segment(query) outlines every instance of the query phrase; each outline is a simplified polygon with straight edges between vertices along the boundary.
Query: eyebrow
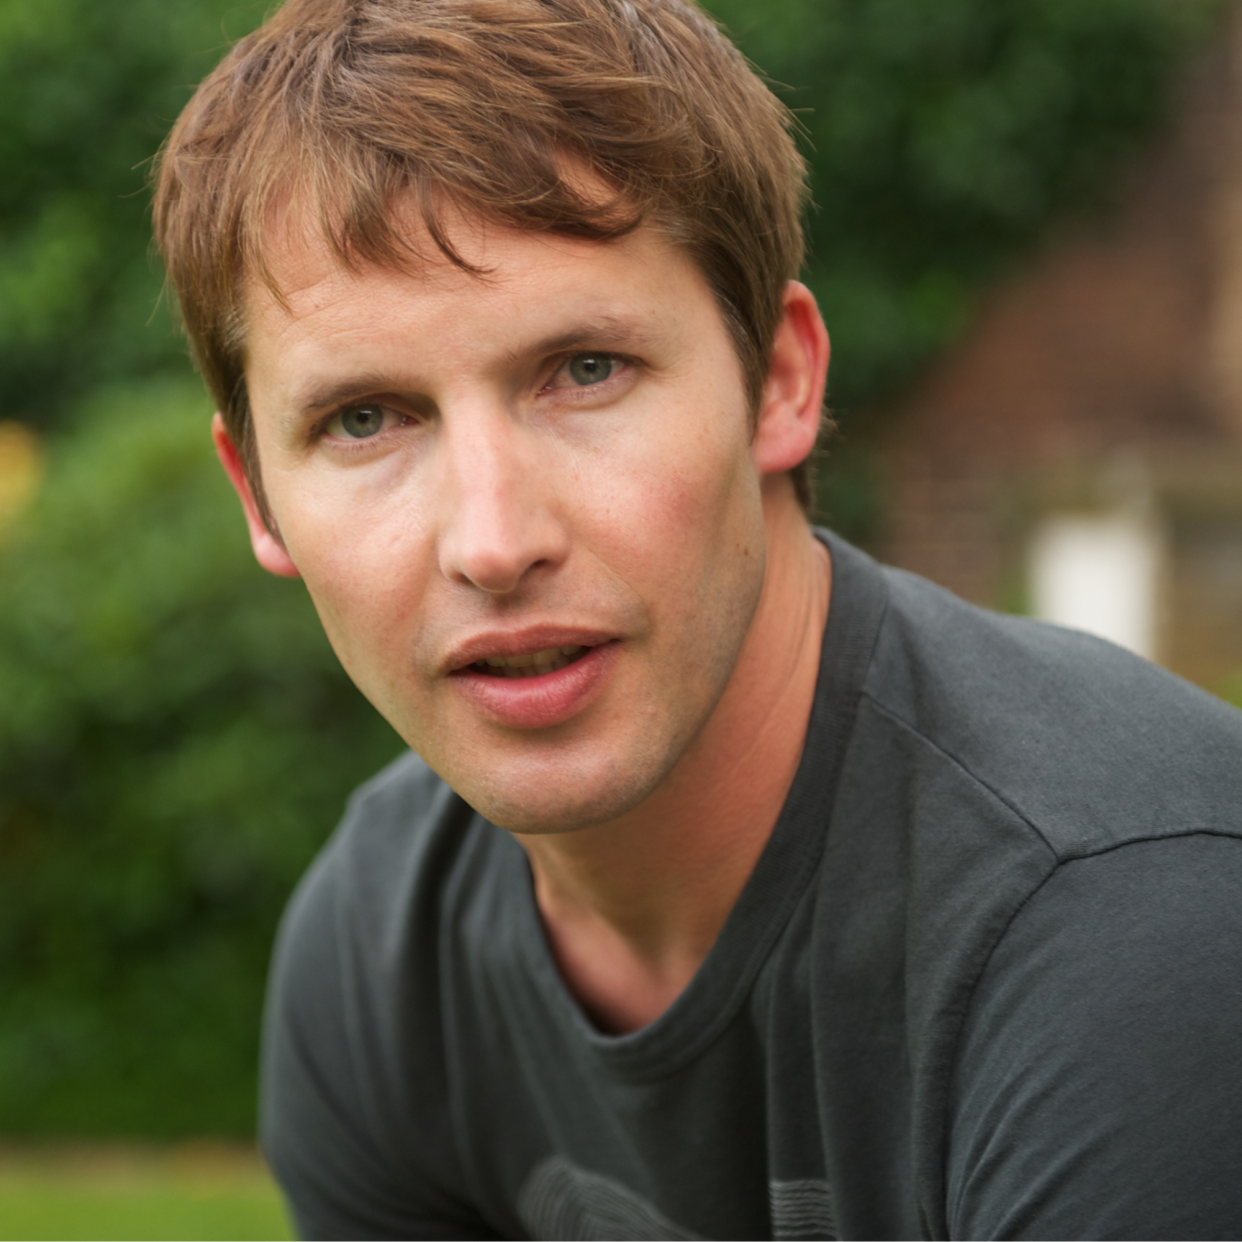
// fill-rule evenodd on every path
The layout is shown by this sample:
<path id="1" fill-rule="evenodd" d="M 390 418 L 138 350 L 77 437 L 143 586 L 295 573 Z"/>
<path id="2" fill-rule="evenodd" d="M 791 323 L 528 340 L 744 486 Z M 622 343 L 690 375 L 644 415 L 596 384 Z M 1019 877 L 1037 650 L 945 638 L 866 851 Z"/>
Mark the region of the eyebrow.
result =
<path id="1" fill-rule="evenodd" d="M 603 348 L 615 343 L 618 347 L 640 351 L 648 349 L 657 336 L 640 320 L 609 314 L 581 322 L 564 331 L 547 336 L 519 349 L 505 351 L 505 357 L 514 364 L 526 357 L 551 355 L 587 345 Z M 409 385 L 398 382 L 392 374 L 377 371 L 356 373 L 294 391 L 287 407 L 289 424 L 297 424 L 349 401 L 384 392 L 407 392 Z"/>
<path id="2" fill-rule="evenodd" d="M 295 390 L 289 405 L 292 420 L 296 420 L 313 415 L 319 411 L 338 406 L 346 401 L 393 389 L 393 376 L 379 372 L 363 372 L 327 382 L 301 391 Z"/>
<path id="3" fill-rule="evenodd" d="M 525 356 L 555 354 L 583 345 L 616 342 L 627 347 L 641 350 L 649 347 L 657 336 L 641 321 L 609 314 L 576 325 L 566 331 L 546 337 L 519 351 L 508 351 L 508 356 L 516 361 Z"/>

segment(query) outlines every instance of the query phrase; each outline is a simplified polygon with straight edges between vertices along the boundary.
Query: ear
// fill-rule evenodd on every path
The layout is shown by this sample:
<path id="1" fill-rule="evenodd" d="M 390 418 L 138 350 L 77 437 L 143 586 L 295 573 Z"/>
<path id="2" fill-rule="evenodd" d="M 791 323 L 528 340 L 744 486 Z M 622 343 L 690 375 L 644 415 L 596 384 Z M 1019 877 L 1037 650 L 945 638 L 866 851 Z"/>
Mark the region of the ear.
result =
<path id="1" fill-rule="evenodd" d="M 296 578 L 301 576 L 280 540 L 268 529 L 259 511 L 239 452 L 227 430 L 221 415 L 216 412 L 212 424 L 212 434 L 218 458 L 240 500 L 248 526 L 253 550 L 259 564 L 268 571 L 278 576 Z"/>
<path id="2" fill-rule="evenodd" d="M 759 470 L 765 474 L 788 471 L 799 464 L 813 449 L 818 435 L 830 353 L 829 338 L 813 294 L 802 283 L 790 281 L 783 294 L 783 312 L 774 337 L 769 370 L 760 405 L 752 451 Z"/>

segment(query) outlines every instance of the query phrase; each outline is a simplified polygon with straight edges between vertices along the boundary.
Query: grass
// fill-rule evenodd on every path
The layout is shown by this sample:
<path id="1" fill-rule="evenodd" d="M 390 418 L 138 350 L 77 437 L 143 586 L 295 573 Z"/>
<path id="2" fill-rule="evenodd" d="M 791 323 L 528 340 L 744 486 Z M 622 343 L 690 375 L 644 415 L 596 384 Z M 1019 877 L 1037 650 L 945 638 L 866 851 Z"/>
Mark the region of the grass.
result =
<path id="1" fill-rule="evenodd" d="M 87 1147 L 45 1146 L 0 1148 L 0 1239 L 97 1239 L 289 1239 L 291 1234 L 279 1195 L 259 1157 L 251 1148 L 214 1144 L 186 1144 L 163 1148 L 104 1145 Z"/>

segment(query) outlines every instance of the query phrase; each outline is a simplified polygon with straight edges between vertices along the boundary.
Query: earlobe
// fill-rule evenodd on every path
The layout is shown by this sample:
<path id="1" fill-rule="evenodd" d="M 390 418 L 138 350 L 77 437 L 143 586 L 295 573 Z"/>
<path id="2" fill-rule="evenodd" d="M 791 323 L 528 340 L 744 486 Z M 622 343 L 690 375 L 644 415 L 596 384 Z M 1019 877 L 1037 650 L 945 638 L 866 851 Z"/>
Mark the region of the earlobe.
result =
<path id="1" fill-rule="evenodd" d="M 220 413 L 213 416 L 212 434 L 217 454 L 223 468 L 240 500 L 249 530 L 253 550 L 260 567 L 278 576 L 296 578 L 301 576 L 285 548 L 263 521 L 238 450 L 229 434 Z"/>
<path id="2" fill-rule="evenodd" d="M 830 352 L 828 335 L 812 292 L 799 282 L 789 282 L 784 290 L 782 315 L 774 338 L 768 376 L 763 393 L 753 445 L 755 461 L 762 474 L 785 472 L 800 464 L 814 447 L 819 430 Z"/>

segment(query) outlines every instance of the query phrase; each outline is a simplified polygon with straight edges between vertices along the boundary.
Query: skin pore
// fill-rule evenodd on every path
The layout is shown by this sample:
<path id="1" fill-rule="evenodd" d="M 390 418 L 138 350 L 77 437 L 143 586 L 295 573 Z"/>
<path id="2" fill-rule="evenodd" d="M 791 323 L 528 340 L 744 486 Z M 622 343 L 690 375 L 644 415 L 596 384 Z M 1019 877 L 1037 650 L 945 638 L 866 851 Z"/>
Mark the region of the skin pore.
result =
<path id="1" fill-rule="evenodd" d="M 462 218 L 454 223 L 454 244 L 487 274 L 478 277 L 431 256 L 415 271 L 342 267 L 309 228 L 283 230 L 268 256 L 287 304 L 254 287 L 248 304 L 246 374 L 265 489 L 281 539 L 261 523 L 235 449 L 217 418 L 216 447 L 244 505 L 259 563 L 275 573 L 303 576 L 345 669 L 406 740 L 460 795 L 521 842 L 530 859 L 539 910 L 565 983 L 602 1030 L 634 1031 L 661 1014 L 683 989 L 710 948 L 770 835 L 800 758 L 830 597 L 829 557 L 811 535 L 786 472 L 814 446 L 828 358 L 828 340 L 810 292 L 790 283 L 756 422 L 750 419 L 739 362 L 711 290 L 689 259 L 649 226 L 608 244 L 536 235 Z M 542 660 L 534 676 L 510 677 L 500 665 Z"/>

